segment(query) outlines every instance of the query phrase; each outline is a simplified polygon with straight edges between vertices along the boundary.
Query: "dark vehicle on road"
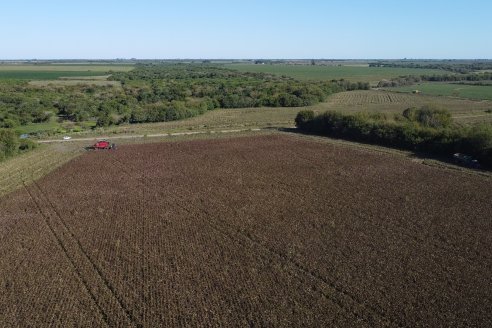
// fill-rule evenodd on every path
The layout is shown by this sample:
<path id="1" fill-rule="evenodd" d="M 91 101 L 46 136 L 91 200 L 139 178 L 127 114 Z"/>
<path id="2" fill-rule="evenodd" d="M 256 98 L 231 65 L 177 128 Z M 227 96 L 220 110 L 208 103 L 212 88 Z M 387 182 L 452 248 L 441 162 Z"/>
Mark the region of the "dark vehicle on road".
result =
<path id="1" fill-rule="evenodd" d="M 471 156 L 460 153 L 455 153 L 453 156 L 454 162 L 457 164 L 468 167 L 473 168 L 480 168 L 480 165 L 478 161 Z"/>

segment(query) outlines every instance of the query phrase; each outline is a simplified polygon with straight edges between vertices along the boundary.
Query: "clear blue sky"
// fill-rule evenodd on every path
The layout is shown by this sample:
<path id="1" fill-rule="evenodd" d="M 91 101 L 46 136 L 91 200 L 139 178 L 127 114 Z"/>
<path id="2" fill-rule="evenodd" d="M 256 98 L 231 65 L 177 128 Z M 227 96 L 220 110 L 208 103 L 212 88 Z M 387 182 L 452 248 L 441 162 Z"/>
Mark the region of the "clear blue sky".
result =
<path id="1" fill-rule="evenodd" d="M 193 0 L 171 1 L 143 0 L 137 1 L 95 0 L 4 0 L 0 5 L 0 59 L 109 58 L 358 58 L 492 58 L 492 0 L 481 0 L 371 1 L 353 0 L 337 1 L 305 0 L 301 1 L 255 0 L 244 1 L 224 0 Z"/>

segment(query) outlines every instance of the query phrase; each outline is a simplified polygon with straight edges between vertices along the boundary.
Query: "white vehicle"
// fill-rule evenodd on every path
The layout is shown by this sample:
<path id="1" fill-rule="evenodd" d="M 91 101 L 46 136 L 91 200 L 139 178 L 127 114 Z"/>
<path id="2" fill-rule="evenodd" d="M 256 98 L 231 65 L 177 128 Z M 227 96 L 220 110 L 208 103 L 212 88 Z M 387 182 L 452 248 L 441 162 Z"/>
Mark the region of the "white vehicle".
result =
<path id="1" fill-rule="evenodd" d="M 65 136 L 64 135 L 63 140 L 69 140 L 72 138 L 69 136 Z"/>

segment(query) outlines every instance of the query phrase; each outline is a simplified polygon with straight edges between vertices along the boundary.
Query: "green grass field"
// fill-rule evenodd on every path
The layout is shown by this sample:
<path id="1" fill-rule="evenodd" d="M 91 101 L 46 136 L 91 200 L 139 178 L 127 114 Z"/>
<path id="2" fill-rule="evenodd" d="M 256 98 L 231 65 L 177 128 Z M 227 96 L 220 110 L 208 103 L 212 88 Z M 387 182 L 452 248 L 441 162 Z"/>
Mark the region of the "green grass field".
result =
<path id="1" fill-rule="evenodd" d="M 33 123 L 26 125 L 22 125 L 15 128 L 15 131 L 20 134 L 30 134 L 40 132 L 53 132 L 62 126 L 61 125 L 61 124 L 55 121 L 49 121 L 51 122 L 41 123 Z"/>
<path id="2" fill-rule="evenodd" d="M 403 75 L 442 74 L 447 73 L 441 70 L 427 69 L 399 68 L 376 67 L 360 66 L 317 66 L 303 65 L 267 64 L 263 65 L 247 64 L 229 64 L 225 67 L 245 72 L 254 72 L 269 73 L 288 76 L 298 79 L 305 80 L 335 80 L 343 79 L 355 82 L 368 82 L 375 84 L 381 80 L 396 77 Z"/>
<path id="3" fill-rule="evenodd" d="M 110 71 L 128 71 L 134 68 L 132 65 L 103 65 L 93 64 L 81 65 L 83 64 L 75 65 L 66 64 L 48 65 L 16 64 L 4 64 L 0 66 L 0 79 L 16 79 L 39 80 L 55 80 L 64 77 L 82 77 L 101 76 Z"/>
<path id="4" fill-rule="evenodd" d="M 415 90 L 419 90 L 420 93 L 424 95 L 445 96 L 449 96 L 463 98 L 478 100 L 492 100 L 492 86 L 481 86 L 457 84 L 441 83 L 422 83 L 424 84 L 417 85 L 394 88 L 389 89 L 392 90 L 402 92 L 412 92 Z"/>

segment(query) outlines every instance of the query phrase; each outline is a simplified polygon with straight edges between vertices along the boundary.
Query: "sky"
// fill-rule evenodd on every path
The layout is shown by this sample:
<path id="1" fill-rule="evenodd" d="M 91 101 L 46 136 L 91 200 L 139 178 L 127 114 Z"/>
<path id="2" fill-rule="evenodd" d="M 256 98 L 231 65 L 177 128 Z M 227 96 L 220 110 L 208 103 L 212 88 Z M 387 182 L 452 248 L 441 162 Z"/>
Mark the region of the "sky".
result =
<path id="1" fill-rule="evenodd" d="M 206 59 L 275 59 L 284 58 L 321 59 L 398 59 L 402 58 L 423 59 L 492 59 L 492 0 L 447 0 L 382 1 L 342 0 L 338 1 L 304 0 L 300 1 L 258 0 L 240 1 L 228 0 L 190 0 L 172 1 L 142 0 L 136 1 L 118 0 L 63 0 L 0 0 L 0 59 L 112 59 L 116 58 L 169 59 L 201 58 Z"/>

